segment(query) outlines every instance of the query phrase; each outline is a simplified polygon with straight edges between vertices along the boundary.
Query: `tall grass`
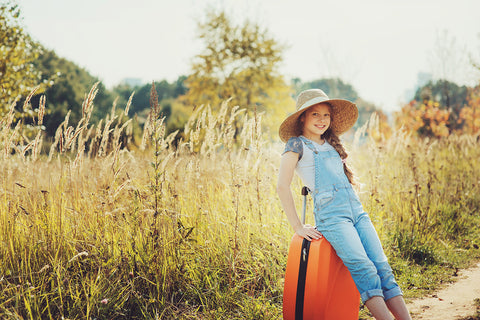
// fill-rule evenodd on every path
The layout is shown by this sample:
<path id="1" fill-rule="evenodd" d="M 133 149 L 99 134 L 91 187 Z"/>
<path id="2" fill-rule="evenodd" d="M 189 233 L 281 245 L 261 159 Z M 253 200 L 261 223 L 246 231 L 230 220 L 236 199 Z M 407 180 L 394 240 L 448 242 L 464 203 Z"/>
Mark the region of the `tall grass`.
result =
<path id="1" fill-rule="evenodd" d="M 96 90 L 95 86 L 86 98 L 84 117 L 74 126 L 66 119 L 57 131 L 57 136 L 48 154 L 30 152 L 20 153 L 32 142 L 21 139 L 20 128 L 11 128 L 10 115 L 5 116 L 0 143 L 2 148 L 0 217 L 0 317 L 15 319 L 61 318 L 76 319 L 280 319 L 286 255 L 292 231 L 282 211 L 274 189 L 282 145 L 265 140 L 260 129 L 261 116 L 250 118 L 240 109 L 224 103 L 217 115 L 207 106 L 196 109 L 186 126 L 182 138 L 176 132 L 166 137 L 162 116 L 153 111 L 145 133 L 144 148 L 124 149 L 120 141 L 130 124 L 120 114 L 114 109 L 103 123 L 93 125 L 88 122 Z M 379 143 L 367 140 L 350 144 L 352 163 L 361 181 L 360 195 L 366 209 L 370 212 L 398 276 L 407 293 L 431 287 L 440 279 L 430 275 L 450 272 L 478 255 L 479 168 L 476 161 L 480 153 L 477 140 L 470 136 L 452 137 L 442 140 L 417 140 L 407 135 L 398 135 L 393 139 Z M 294 191 L 300 189 L 300 182 L 296 179 Z M 237 130 L 236 123 L 243 123 L 241 130 Z"/>

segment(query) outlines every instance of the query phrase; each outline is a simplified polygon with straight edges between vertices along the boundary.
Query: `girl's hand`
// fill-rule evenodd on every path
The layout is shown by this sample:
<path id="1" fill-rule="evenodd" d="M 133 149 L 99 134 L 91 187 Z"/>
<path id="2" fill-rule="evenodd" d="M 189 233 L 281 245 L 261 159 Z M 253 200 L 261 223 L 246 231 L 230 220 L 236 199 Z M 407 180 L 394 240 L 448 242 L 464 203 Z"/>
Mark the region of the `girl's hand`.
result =
<path id="1" fill-rule="evenodd" d="M 305 225 L 295 231 L 297 235 L 301 236 L 303 238 L 308 239 L 306 240 L 311 241 L 314 239 L 321 239 L 323 236 L 316 228 L 310 225 Z"/>

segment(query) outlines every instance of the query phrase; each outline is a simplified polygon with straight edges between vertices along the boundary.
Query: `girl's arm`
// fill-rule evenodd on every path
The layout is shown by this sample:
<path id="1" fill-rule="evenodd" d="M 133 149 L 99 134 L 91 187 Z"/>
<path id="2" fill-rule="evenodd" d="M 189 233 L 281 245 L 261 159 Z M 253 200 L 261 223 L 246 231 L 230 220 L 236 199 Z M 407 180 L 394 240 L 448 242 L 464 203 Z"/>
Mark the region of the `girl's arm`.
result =
<path id="1" fill-rule="evenodd" d="M 311 226 L 302 224 L 297 214 L 290 186 L 293 179 L 294 171 L 300 154 L 289 151 L 284 153 L 281 159 L 277 187 L 277 192 L 288 220 L 296 233 L 300 236 L 310 241 L 313 239 L 318 239 L 322 237 L 321 233 Z"/>

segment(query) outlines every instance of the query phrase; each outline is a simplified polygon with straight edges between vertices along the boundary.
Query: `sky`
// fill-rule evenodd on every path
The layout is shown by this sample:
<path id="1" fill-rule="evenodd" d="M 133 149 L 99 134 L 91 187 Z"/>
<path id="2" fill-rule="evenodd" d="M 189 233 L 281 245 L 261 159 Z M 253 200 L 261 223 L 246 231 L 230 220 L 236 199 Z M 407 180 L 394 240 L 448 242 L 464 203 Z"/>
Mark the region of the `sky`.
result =
<path id="1" fill-rule="evenodd" d="M 239 0 L 20 0 L 24 28 L 46 48 L 55 50 L 58 55 L 74 62 L 104 82 L 107 87 L 112 87 L 126 78 L 137 78 L 146 83 L 156 80 L 174 81 L 181 75 L 189 74 L 193 57 L 201 53 L 204 45 L 198 38 L 198 23 L 204 21 L 207 9 L 224 10 L 239 24 L 248 19 L 257 23 L 285 47 L 280 71 L 287 79 L 298 78 L 305 82 L 328 77 L 337 77 L 353 85 L 359 96 L 388 112 L 399 110 L 411 95 L 419 80 L 431 76 L 435 79 L 446 78 L 459 84 L 477 85 L 480 73 L 471 67 L 470 58 L 480 62 L 480 0 Z"/>

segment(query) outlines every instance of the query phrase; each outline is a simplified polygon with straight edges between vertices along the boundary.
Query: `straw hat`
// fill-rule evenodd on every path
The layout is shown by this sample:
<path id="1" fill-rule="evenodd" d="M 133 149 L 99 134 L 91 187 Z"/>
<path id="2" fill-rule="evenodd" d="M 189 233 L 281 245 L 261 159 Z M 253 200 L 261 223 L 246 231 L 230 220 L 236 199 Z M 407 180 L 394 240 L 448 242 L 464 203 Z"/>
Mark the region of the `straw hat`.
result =
<path id="1" fill-rule="evenodd" d="M 283 142 L 287 142 L 291 136 L 299 136 L 301 133 L 297 124 L 298 119 L 303 112 L 304 112 L 310 107 L 320 103 L 328 103 L 331 107 L 331 117 L 332 121 L 330 126 L 333 132 L 338 136 L 349 130 L 355 123 L 358 117 L 358 110 L 355 104 L 347 100 L 339 99 L 329 99 L 327 95 L 320 89 L 310 89 L 301 92 L 298 96 L 296 104 L 296 112 L 287 117 L 280 126 L 279 131 L 280 138 Z"/>

